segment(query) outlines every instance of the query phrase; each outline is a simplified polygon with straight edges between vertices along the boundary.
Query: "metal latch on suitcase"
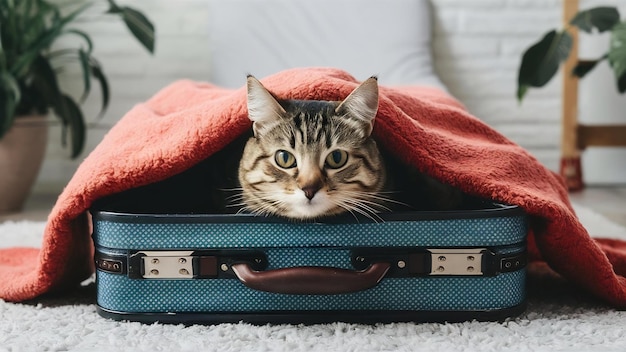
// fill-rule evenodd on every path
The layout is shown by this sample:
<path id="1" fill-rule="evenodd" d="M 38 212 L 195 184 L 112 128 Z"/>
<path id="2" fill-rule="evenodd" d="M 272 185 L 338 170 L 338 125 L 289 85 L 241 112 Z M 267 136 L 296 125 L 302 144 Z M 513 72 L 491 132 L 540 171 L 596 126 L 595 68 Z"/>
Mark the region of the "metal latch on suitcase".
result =
<path id="1" fill-rule="evenodd" d="M 440 276 L 493 276 L 498 274 L 520 270 L 526 266 L 526 252 L 522 246 L 507 249 L 504 254 L 485 248 L 383 248 L 356 248 L 351 251 L 351 261 L 354 269 L 365 272 L 378 263 L 388 263 L 386 277 Z M 238 275 L 233 269 L 234 264 L 246 264 L 254 271 L 264 271 L 268 265 L 268 259 L 263 251 L 255 250 L 155 250 L 126 253 L 110 252 L 100 250 L 96 252 L 95 264 L 100 271 L 128 276 L 134 279 L 178 279 L 233 278 Z"/>
<path id="2" fill-rule="evenodd" d="M 478 249 L 427 249 L 431 254 L 431 266 L 430 275 L 459 275 L 478 276 L 483 275 L 482 265 L 483 261 L 483 253 L 485 249 L 480 248 Z"/>
<path id="3" fill-rule="evenodd" d="M 360 269 L 366 268 L 373 263 L 382 262 L 388 262 L 392 264 L 387 277 L 438 276 L 493 276 L 503 273 L 511 272 L 523 269 L 526 265 L 526 251 L 522 248 L 517 248 L 509 253 L 498 253 L 487 248 L 422 248 L 411 250 L 400 248 L 395 249 L 383 248 L 363 248 L 352 251 L 352 263 L 355 268 Z"/>
<path id="4" fill-rule="evenodd" d="M 193 278 L 193 251 L 155 251 L 153 252 L 139 252 L 142 254 L 143 268 L 143 278 L 150 279 L 175 279 Z"/>
<path id="5" fill-rule="evenodd" d="M 255 270 L 263 270 L 267 265 L 267 259 L 264 253 L 257 251 L 225 251 L 181 250 L 156 250 L 152 251 L 138 251 L 129 255 L 128 264 L 128 276 L 135 279 L 201 279 L 216 278 L 232 276 L 229 272 L 231 264 L 241 262 L 250 263 Z"/>

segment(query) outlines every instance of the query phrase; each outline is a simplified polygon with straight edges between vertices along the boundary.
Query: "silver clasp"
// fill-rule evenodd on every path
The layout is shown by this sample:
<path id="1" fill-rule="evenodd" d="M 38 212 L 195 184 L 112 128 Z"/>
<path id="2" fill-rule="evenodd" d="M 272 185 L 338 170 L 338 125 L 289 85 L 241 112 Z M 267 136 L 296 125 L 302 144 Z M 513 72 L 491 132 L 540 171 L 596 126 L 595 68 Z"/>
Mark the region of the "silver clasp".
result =
<path id="1" fill-rule="evenodd" d="M 140 255 L 146 255 L 142 257 L 144 270 L 142 277 L 148 279 L 186 279 L 193 278 L 193 251 L 146 251 L 137 253 Z"/>
<path id="2" fill-rule="evenodd" d="M 476 249 L 427 249 L 431 254 L 431 270 L 430 275 L 453 275 L 474 276 L 483 275 L 483 271 L 482 264 L 483 254 L 486 249 L 482 248 L 478 248 Z"/>

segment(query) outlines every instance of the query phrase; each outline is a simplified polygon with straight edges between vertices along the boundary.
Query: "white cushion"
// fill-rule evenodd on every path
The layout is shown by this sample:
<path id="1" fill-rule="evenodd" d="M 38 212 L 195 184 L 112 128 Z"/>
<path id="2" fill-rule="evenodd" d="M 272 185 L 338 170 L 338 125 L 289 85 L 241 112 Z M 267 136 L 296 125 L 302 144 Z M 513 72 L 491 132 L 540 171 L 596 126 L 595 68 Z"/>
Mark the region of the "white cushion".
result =
<path id="1" fill-rule="evenodd" d="M 435 75 L 432 67 L 431 42 L 432 35 L 430 5 L 427 0 L 210 0 L 210 4 L 211 74 L 210 80 L 216 84 L 231 88 L 244 86 L 246 74 L 252 74 L 260 78 L 288 68 L 301 67 L 334 67 L 346 70 L 359 80 L 363 80 L 372 75 L 378 75 L 380 83 L 389 85 L 412 84 L 434 85 L 443 88 L 443 84 Z"/>

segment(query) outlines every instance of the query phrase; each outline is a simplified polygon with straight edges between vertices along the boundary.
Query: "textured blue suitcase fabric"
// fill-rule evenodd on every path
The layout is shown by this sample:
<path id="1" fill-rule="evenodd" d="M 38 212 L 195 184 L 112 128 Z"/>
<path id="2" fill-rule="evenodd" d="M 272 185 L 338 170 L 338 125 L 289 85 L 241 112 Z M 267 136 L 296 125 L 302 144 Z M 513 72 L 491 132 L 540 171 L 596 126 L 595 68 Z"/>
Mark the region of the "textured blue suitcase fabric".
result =
<path id="1" fill-rule="evenodd" d="M 99 221 L 95 223 L 94 239 L 97 245 L 108 248 L 137 249 L 158 248 L 238 248 L 283 247 L 338 246 L 350 247 L 371 246 L 419 246 L 442 247 L 496 246 L 523 242 L 526 235 L 525 217 L 521 216 L 495 218 L 475 218 L 450 220 L 392 221 L 380 223 L 336 224 L 314 223 L 310 224 L 294 223 L 147 223 L 140 224 L 129 222 Z"/>
<path id="2" fill-rule="evenodd" d="M 170 219 L 162 217 L 149 221 L 131 216 L 94 217 L 94 239 L 97 249 L 123 253 L 135 250 L 200 249 L 252 249 L 264 251 L 269 265 L 266 270 L 304 266 L 331 267 L 353 269 L 351 262 L 351 249 L 363 247 L 405 247 L 452 248 L 487 247 L 496 254 L 519 253 L 524 251 L 527 231 L 525 215 L 518 213 L 504 216 L 349 224 L 345 223 L 319 224 L 260 222 L 203 222 L 194 217 Z M 384 278 L 375 287 L 357 292 L 328 295 L 297 295 L 266 292 L 250 289 L 236 279 L 132 279 L 125 276 L 97 270 L 97 300 L 100 307 L 110 311 L 131 313 L 202 312 L 237 312 L 341 310 L 456 311 L 487 311 L 519 306 L 525 301 L 525 269 L 490 276 L 398 277 Z"/>
<path id="3" fill-rule="evenodd" d="M 516 306 L 524 301 L 524 270 L 487 278 L 452 277 L 448 278 L 395 278 L 385 279 L 374 288 L 353 293 L 334 295 L 287 295 L 251 290 L 236 280 L 129 280 L 117 275 L 105 273 L 98 273 L 98 304 L 105 309 L 123 312 L 226 312 L 239 311 L 244 312 L 286 310 L 387 310 L 472 311 L 493 310 Z"/>

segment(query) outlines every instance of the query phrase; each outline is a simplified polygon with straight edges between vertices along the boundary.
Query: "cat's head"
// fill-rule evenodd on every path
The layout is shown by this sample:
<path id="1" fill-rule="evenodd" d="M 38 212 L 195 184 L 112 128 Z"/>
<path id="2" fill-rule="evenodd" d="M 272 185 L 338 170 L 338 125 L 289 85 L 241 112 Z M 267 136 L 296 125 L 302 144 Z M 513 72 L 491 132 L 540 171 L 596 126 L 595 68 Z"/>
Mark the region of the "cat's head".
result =
<path id="1" fill-rule="evenodd" d="M 278 101 L 256 78 L 249 76 L 247 81 L 249 118 L 253 121 L 254 136 L 247 142 L 239 169 L 239 176 L 245 208 L 254 213 L 280 216 L 298 219 L 310 219 L 333 215 L 348 211 L 353 213 L 370 214 L 380 209 L 376 201 L 385 181 L 385 172 L 379 152 L 371 135 L 378 106 L 378 86 L 376 77 L 370 78 L 357 87 L 345 100 L 339 102 L 296 100 Z"/>

